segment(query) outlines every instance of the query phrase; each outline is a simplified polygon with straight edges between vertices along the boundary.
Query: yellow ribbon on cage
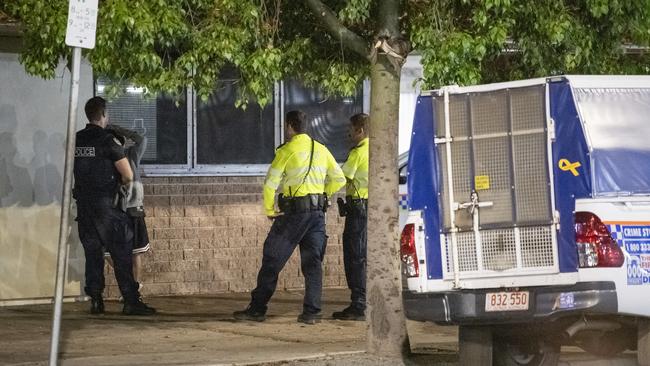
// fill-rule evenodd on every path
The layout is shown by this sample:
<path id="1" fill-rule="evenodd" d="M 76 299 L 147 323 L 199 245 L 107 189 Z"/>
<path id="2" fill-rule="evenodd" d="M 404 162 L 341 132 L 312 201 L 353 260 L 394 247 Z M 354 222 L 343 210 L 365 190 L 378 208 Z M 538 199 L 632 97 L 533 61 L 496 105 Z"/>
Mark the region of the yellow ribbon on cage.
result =
<path id="1" fill-rule="evenodd" d="M 576 170 L 581 166 L 580 162 L 571 163 L 568 159 L 561 159 L 558 164 L 559 168 L 563 171 L 571 171 L 571 172 L 574 176 L 578 176 L 579 174 L 580 173 Z"/>

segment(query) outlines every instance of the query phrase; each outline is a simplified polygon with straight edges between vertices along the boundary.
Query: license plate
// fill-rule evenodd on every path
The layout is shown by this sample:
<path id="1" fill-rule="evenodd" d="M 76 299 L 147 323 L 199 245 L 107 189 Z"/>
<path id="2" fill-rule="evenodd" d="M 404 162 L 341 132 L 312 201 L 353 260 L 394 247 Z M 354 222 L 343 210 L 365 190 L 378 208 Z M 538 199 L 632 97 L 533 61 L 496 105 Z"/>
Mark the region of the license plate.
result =
<path id="1" fill-rule="evenodd" d="M 529 291 L 520 291 L 518 292 L 504 292 L 488 293 L 486 294 L 485 309 L 486 312 L 506 311 L 514 311 L 529 310 Z"/>

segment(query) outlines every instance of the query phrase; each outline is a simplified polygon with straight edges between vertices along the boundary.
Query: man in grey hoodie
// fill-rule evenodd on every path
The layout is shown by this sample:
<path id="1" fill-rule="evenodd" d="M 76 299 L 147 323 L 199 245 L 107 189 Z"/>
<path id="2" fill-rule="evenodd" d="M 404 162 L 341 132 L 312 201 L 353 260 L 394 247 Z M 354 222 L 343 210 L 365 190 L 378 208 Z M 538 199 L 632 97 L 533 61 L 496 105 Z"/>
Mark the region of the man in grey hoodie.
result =
<path id="1" fill-rule="evenodd" d="M 135 131 L 124 128 L 117 125 L 110 125 L 106 128 L 116 136 L 125 147 L 125 154 L 131 166 L 133 173 L 133 180 L 131 184 L 121 196 L 121 199 L 115 204 L 130 217 L 133 223 L 134 234 L 133 253 L 133 271 L 135 280 L 139 282 L 139 290 L 143 287 L 139 281 L 142 263 L 141 254 L 147 252 L 150 248 L 149 240 L 145 220 L 145 214 L 143 205 L 144 191 L 139 167 L 146 148 L 147 141 L 145 136 L 139 134 Z M 127 140 L 132 141 L 132 145 L 128 146 Z"/>

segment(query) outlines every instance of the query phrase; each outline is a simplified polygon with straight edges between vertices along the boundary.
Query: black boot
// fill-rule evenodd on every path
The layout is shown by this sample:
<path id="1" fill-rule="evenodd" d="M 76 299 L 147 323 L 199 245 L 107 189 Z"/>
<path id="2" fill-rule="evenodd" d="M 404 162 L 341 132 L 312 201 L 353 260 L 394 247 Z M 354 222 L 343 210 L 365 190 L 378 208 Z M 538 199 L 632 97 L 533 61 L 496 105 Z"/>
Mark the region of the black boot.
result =
<path id="1" fill-rule="evenodd" d="M 254 310 L 249 306 L 244 310 L 240 311 L 236 311 L 232 314 L 236 320 L 243 320 L 261 322 L 265 321 L 266 317 L 264 312 Z"/>
<path id="2" fill-rule="evenodd" d="M 129 302 L 124 304 L 122 313 L 125 315 L 153 315 L 156 313 L 156 309 L 150 307 L 141 301 L 138 301 L 134 303 Z"/>
<path id="3" fill-rule="evenodd" d="M 103 300 L 101 296 L 97 296 L 95 297 L 91 297 L 91 300 L 90 313 L 95 315 L 100 314 L 104 314 L 104 305 Z"/>
<path id="4" fill-rule="evenodd" d="M 297 321 L 306 324 L 313 325 L 317 323 L 320 323 L 322 317 L 321 313 L 311 314 L 302 312 L 304 313 L 300 314 L 297 318 Z"/>
<path id="5" fill-rule="evenodd" d="M 342 320 L 361 321 L 365 321 L 365 313 L 363 310 L 359 310 L 350 306 L 341 311 L 335 312 L 331 316 L 335 319 Z"/>

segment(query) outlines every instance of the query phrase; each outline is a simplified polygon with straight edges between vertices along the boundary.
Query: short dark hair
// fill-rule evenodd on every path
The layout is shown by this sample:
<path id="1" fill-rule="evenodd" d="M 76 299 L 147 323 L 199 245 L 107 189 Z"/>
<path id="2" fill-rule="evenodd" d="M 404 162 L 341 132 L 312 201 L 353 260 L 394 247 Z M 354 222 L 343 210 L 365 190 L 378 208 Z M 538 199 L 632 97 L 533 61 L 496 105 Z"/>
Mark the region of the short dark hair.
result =
<path id="1" fill-rule="evenodd" d="M 368 134 L 369 120 L 369 115 L 368 115 L 364 113 L 359 113 L 350 117 L 350 121 L 356 131 L 357 130 L 363 128 L 364 132 L 364 133 Z"/>
<path id="2" fill-rule="evenodd" d="M 101 97 L 95 96 L 87 101 L 85 105 L 85 112 L 88 119 L 91 122 L 100 120 L 102 116 L 104 116 L 106 108 L 106 100 Z"/>
<path id="3" fill-rule="evenodd" d="M 307 126 L 307 121 L 306 114 L 299 110 L 291 110 L 286 115 L 286 123 L 297 133 L 305 133 Z"/>

